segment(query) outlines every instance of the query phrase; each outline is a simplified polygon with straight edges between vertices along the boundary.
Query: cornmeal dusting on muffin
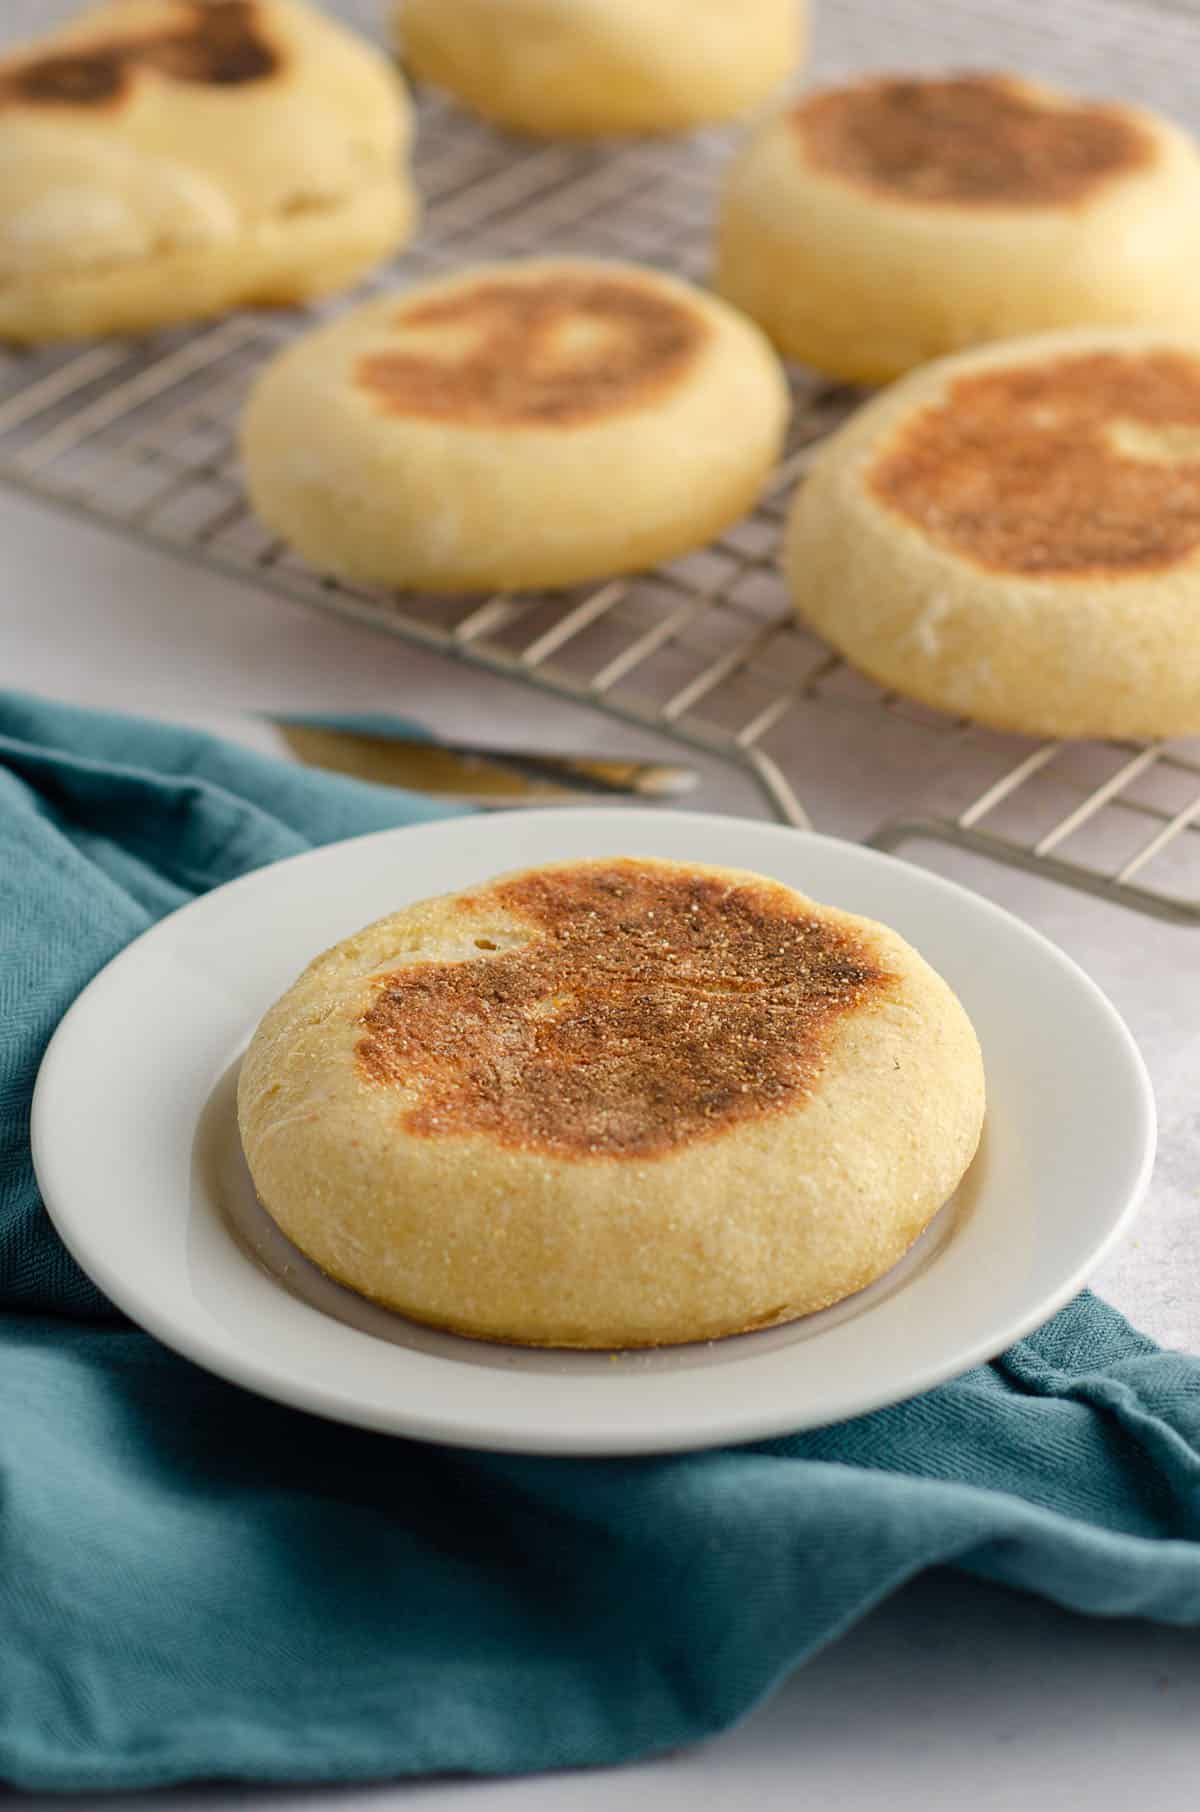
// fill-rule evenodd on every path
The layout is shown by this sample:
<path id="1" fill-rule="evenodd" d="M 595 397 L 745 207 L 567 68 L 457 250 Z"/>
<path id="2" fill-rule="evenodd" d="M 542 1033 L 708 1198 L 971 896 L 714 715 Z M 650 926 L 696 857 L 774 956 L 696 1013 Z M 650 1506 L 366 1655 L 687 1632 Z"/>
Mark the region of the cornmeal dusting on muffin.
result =
<path id="1" fill-rule="evenodd" d="M 1156 154 L 1153 139 L 1120 108 L 1091 103 L 1053 104 L 1039 100 L 1002 76 L 980 75 L 927 80 L 886 78 L 815 95 L 796 108 L 791 118 L 809 160 L 818 167 L 895 197 L 918 203 L 988 205 L 1070 205 L 1084 201 L 1105 182 L 1150 163 Z"/>
<path id="2" fill-rule="evenodd" d="M 954 380 L 942 401 L 922 409 L 906 422 L 867 475 L 870 488 L 878 499 L 915 523 L 933 540 L 989 569 L 1041 576 L 1113 577 L 1162 569 L 1192 556 L 1200 546 L 1200 362 L 1179 351 L 1101 351 L 977 373 Z"/>
<path id="3" fill-rule="evenodd" d="M 793 1108 L 813 1090 L 835 1021 L 886 994 L 893 982 L 864 943 L 827 918 L 799 910 L 783 888 L 668 872 L 632 861 L 581 865 L 502 881 L 460 903 L 467 910 L 508 912 L 531 927 L 522 946 L 474 961 L 418 964 L 383 976 L 363 1017 L 356 1063 L 368 1083 L 416 1089 L 418 1098 L 402 1115 L 406 1131 L 427 1137 L 482 1134 L 506 1146 L 566 1157 L 653 1157 L 755 1118 Z"/>

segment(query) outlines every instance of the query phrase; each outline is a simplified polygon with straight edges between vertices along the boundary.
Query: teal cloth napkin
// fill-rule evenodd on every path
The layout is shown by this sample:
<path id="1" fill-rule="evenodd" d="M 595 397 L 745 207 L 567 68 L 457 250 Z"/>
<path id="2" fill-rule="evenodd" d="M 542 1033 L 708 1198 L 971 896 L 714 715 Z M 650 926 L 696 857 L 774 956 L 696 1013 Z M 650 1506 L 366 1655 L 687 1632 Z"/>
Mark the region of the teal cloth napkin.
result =
<path id="1" fill-rule="evenodd" d="M 26 1137 L 30 1091 L 48 1035 L 83 983 L 145 926 L 203 890 L 316 843 L 437 815 L 427 802 L 257 757 L 192 732 L 0 694 L 0 1778 L 37 1790 L 129 1787 L 201 1777 L 338 1781 L 443 1770 L 502 1772 L 617 1761 L 686 1743 L 719 1729 L 911 1575 L 946 1562 L 1088 1613 L 1200 1624 L 1200 1360 L 1160 1350 L 1088 1294 L 998 1360 L 909 1403 L 827 1429 L 738 1449 L 628 1462 L 527 1459 L 442 1450 L 340 1427 L 258 1399 L 199 1371 L 123 1321 L 66 1256 L 38 1203 Z"/>

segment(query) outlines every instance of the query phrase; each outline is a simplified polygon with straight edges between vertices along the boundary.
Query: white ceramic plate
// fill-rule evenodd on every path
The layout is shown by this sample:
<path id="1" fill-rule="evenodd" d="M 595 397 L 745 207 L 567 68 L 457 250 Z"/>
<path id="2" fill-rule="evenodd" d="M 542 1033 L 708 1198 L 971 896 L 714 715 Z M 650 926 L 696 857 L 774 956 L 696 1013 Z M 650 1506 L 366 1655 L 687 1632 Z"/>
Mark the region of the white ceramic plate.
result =
<path id="1" fill-rule="evenodd" d="M 1154 1146 L 1154 1101 L 1141 1057 L 1116 1012 L 1083 973 L 1049 942 L 982 898 L 923 870 L 861 847 L 782 827 L 705 815 L 588 808 L 461 819 L 349 841 L 256 872 L 201 899 L 152 928 L 99 974 L 67 1015 L 48 1049 L 34 1098 L 33 1147 L 39 1183 L 58 1230 L 82 1266 L 135 1321 L 191 1359 L 250 1389 L 333 1418 L 420 1438 L 486 1448 L 574 1454 L 650 1452 L 745 1440 L 841 1419 L 912 1395 L 995 1354 L 1067 1302 L 1126 1223 L 1148 1178 Z M 501 871 L 554 859 L 621 854 L 721 863 L 768 873 L 826 902 L 891 923 L 926 956 L 958 993 L 979 1032 L 990 1104 L 982 1149 L 961 1190 L 899 1267 L 858 1297 L 789 1326 L 697 1346 L 617 1355 L 522 1351 L 424 1330 L 323 1278 L 258 1209 L 240 1151 L 233 1106 L 238 1059 L 262 1013 L 317 951 L 409 900 L 463 887 Z"/>

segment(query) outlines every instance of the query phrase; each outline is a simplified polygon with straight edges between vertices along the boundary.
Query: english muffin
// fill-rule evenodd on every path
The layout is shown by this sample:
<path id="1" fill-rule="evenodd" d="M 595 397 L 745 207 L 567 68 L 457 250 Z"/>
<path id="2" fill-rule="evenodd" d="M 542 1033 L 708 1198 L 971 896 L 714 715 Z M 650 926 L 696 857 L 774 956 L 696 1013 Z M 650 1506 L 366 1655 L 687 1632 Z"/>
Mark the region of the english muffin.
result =
<path id="1" fill-rule="evenodd" d="M 855 1292 L 893 1266 L 954 1191 L 975 1153 L 984 1111 L 984 1078 L 975 1033 L 954 994 L 905 941 L 884 926 L 817 904 L 777 882 L 741 870 L 611 858 L 535 868 L 403 909 L 320 955 L 261 1022 L 241 1067 L 238 1108 L 244 1151 L 262 1204 L 286 1234 L 332 1278 L 419 1321 L 478 1337 L 534 1345 L 607 1347 L 689 1342 L 786 1321 Z"/>
<path id="2" fill-rule="evenodd" d="M 761 323 L 784 355 L 851 382 L 884 382 L 934 357 L 994 339 L 1068 326 L 1162 324 L 1200 331 L 1200 288 L 1193 279 L 1200 248 L 1200 154 L 1188 135 L 1155 115 L 1129 107 L 1081 100 L 1012 76 L 973 75 L 938 78 L 876 78 L 811 95 L 761 128 L 731 165 L 721 203 L 716 272 L 717 289 Z"/>
<path id="3" fill-rule="evenodd" d="M 478 266 L 432 284 L 378 299 L 293 344 L 260 375 L 245 413 L 242 442 L 248 490 L 262 521 L 318 567 L 354 580 L 444 592 L 561 585 L 643 568 L 709 540 L 752 505 L 781 448 L 789 405 L 782 369 L 759 330 L 726 307 L 671 277 L 631 265 L 552 259 Z"/>
<path id="4" fill-rule="evenodd" d="M 0 58 L 0 337 L 26 342 L 135 331 L 216 315 L 238 304 L 294 303 L 339 289 L 394 251 L 409 233 L 416 210 L 404 163 L 410 135 L 408 99 L 385 58 L 342 26 L 297 0 L 108 0 L 43 40 Z"/>
<path id="5" fill-rule="evenodd" d="M 932 705 L 1004 729 L 1060 737 L 1159 737 L 1200 732 L 1200 339 L 1130 329 L 1044 335 L 961 355 L 915 373 L 866 406 L 822 449 L 795 502 L 786 543 L 786 568 L 800 615 L 874 680 Z"/>
<path id="6" fill-rule="evenodd" d="M 504 0 L 402 0 L 397 17 L 402 57 L 412 74 L 450 91 L 486 119 L 522 131 L 551 137 L 674 131 L 735 117 L 762 103 L 799 63 L 804 48 L 806 0 Z"/>

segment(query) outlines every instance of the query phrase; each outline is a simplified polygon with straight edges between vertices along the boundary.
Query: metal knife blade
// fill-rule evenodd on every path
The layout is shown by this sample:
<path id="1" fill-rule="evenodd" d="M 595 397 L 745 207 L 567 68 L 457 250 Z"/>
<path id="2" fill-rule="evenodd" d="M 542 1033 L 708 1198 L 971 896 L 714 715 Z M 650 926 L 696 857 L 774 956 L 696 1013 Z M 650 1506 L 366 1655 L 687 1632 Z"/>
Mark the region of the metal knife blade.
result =
<path id="1" fill-rule="evenodd" d="M 435 796 L 493 807 L 578 802 L 581 794 L 672 798 L 691 789 L 699 778 L 693 770 L 680 765 L 620 758 L 584 757 L 436 742 L 276 719 L 276 729 L 292 753 L 304 763 L 381 784 L 398 786 Z"/>

